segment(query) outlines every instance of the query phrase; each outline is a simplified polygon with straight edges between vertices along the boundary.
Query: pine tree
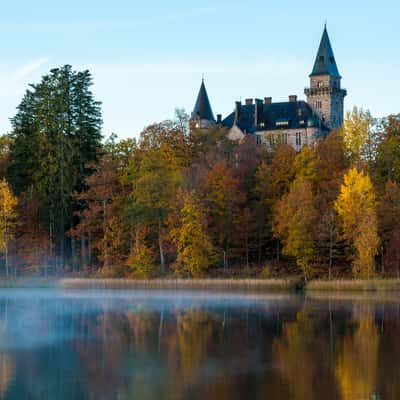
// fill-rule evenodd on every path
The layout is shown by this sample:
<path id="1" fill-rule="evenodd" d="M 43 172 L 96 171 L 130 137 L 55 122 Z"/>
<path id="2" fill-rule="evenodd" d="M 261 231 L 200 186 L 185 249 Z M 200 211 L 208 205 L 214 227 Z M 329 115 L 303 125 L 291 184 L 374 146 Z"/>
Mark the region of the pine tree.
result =
<path id="1" fill-rule="evenodd" d="M 20 103 L 17 114 L 12 120 L 12 136 L 13 142 L 10 147 L 8 175 L 10 183 L 17 194 L 29 191 L 39 199 L 40 205 L 39 214 L 41 219 L 47 223 L 52 242 L 56 243 L 61 266 L 64 266 L 66 251 L 65 231 L 75 224 L 73 213 L 83 205 L 73 203 L 72 194 L 83 190 L 85 178 L 93 171 L 87 167 L 91 163 L 96 162 L 101 143 L 101 121 L 100 103 L 95 101 L 90 90 L 92 83 L 89 71 L 76 72 L 67 64 L 66 66 L 51 70 L 49 74 L 44 76 L 40 83 L 31 86 Z M 70 252 L 74 253 L 75 247 L 72 241 Z"/>

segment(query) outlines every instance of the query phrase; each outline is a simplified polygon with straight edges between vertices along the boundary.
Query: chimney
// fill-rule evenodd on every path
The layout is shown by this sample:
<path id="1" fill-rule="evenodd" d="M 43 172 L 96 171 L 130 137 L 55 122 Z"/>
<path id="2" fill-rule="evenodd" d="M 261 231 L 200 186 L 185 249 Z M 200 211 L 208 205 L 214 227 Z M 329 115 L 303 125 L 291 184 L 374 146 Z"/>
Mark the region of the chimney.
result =
<path id="1" fill-rule="evenodd" d="M 245 100 L 245 104 L 248 105 L 252 105 L 253 103 L 253 99 L 251 98 L 249 98 Z"/>
<path id="2" fill-rule="evenodd" d="M 272 97 L 265 97 L 264 99 L 264 103 L 265 105 L 269 105 L 272 104 Z"/>
<path id="3" fill-rule="evenodd" d="M 241 102 L 240 101 L 236 101 L 235 104 L 235 113 L 234 124 L 238 124 L 237 123 L 239 119 L 241 106 Z"/>
<path id="4" fill-rule="evenodd" d="M 297 95 L 289 95 L 289 102 L 297 102 Z"/>
<path id="5" fill-rule="evenodd" d="M 222 122 L 222 115 L 221 114 L 217 114 L 217 124 L 221 124 Z"/>
<path id="6" fill-rule="evenodd" d="M 255 99 L 255 106 L 254 121 L 254 125 L 257 127 L 259 123 L 260 115 L 261 117 L 262 111 L 263 101 L 260 99 Z"/>

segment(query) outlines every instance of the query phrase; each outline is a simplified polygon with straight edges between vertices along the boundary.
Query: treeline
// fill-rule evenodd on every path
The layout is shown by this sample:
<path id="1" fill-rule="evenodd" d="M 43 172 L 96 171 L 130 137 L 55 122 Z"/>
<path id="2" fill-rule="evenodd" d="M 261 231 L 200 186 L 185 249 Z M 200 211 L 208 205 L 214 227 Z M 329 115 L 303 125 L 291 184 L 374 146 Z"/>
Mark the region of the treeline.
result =
<path id="1" fill-rule="evenodd" d="M 366 112 L 355 109 L 347 115 L 342 131 L 335 131 L 312 147 L 306 147 L 299 153 L 287 145 L 274 144 L 271 148 L 256 144 L 254 136 L 248 135 L 240 143 L 229 141 L 226 130 L 217 126 L 204 131 L 191 127 L 184 112 L 178 111 L 174 119 L 149 126 L 136 138 L 117 141 L 115 135 L 102 142 L 100 104 L 94 100 L 91 90 L 92 81 L 89 71 L 75 72 L 69 65 L 52 71 L 27 91 L 12 121 L 12 133 L 1 138 L 0 171 L 4 178 L 0 193 L 2 218 L 0 236 L 6 271 L 22 272 L 37 269 L 45 273 L 83 272 L 114 276 L 150 277 L 169 273 L 190 276 L 236 271 L 267 276 L 297 271 L 305 277 L 355 275 L 368 278 L 374 275 L 399 276 L 400 270 L 400 116 L 392 116 L 376 121 Z"/>

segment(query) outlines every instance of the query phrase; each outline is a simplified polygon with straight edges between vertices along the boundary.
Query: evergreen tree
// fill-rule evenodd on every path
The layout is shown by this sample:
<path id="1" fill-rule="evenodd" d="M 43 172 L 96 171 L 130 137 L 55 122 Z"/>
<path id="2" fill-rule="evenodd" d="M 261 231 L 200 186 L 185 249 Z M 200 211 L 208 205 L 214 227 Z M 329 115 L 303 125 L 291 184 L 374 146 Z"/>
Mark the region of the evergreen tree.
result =
<path id="1" fill-rule="evenodd" d="M 74 211 L 83 205 L 72 202 L 72 193 L 83 191 L 85 178 L 93 171 L 86 167 L 91 163 L 97 161 L 97 156 L 101 143 L 101 128 L 102 122 L 99 102 L 95 101 L 90 90 L 92 83 L 89 71 L 77 72 L 72 70 L 72 66 L 67 65 L 63 67 L 51 70 L 49 74 L 43 77 L 40 83 L 31 86 L 18 107 L 18 112 L 12 120 L 12 136 L 13 142 L 10 147 L 8 175 L 10 183 L 17 194 L 29 191 L 40 200 L 40 217 L 47 223 L 52 241 L 56 244 L 61 266 L 63 267 L 66 253 L 65 244 L 65 231 L 75 224 L 73 216 Z M 75 249 L 74 242 L 71 242 L 70 254 L 74 255 Z"/>

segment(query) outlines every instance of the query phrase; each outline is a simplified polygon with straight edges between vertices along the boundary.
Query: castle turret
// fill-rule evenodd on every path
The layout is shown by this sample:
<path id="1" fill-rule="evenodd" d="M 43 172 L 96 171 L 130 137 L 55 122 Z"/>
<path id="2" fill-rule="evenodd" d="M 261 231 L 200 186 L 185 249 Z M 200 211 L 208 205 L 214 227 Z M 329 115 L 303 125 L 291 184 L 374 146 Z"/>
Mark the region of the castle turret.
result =
<path id="1" fill-rule="evenodd" d="M 203 129 L 207 129 L 211 125 L 216 123 L 212 110 L 203 79 L 201 85 L 195 106 L 191 115 L 191 120 L 197 128 Z"/>
<path id="2" fill-rule="evenodd" d="M 305 89 L 305 94 L 307 97 L 307 101 L 325 125 L 330 129 L 340 128 L 343 122 L 344 112 L 344 98 L 347 94 L 346 90 L 341 88 L 341 79 L 332 48 L 327 30 L 325 26 L 313 69 L 310 75 L 310 87 Z"/>

